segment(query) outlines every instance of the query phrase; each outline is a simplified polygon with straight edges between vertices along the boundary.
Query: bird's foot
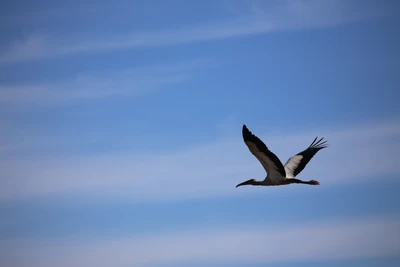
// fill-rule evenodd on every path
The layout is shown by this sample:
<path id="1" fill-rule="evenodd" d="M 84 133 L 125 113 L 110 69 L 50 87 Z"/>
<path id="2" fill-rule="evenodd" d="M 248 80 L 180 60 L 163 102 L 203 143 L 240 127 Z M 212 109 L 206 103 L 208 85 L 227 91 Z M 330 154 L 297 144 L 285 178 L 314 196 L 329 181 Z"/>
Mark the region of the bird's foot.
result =
<path id="1" fill-rule="evenodd" d="M 311 180 L 309 183 L 312 185 L 320 185 L 320 183 L 319 182 L 315 180 Z"/>

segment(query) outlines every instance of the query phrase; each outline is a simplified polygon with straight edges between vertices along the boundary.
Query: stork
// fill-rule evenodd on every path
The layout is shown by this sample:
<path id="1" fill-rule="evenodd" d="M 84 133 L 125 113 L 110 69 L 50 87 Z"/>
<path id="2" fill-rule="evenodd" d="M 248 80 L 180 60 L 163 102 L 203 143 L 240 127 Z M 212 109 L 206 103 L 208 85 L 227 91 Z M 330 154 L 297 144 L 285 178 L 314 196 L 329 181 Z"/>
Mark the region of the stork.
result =
<path id="1" fill-rule="evenodd" d="M 244 141 L 250 151 L 259 161 L 267 173 L 266 178 L 262 181 L 256 181 L 255 179 L 251 179 L 237 185 L 236 187 L 247 185 L 272 186 L 285 185 L 295 183 L 313 185 L 319 185 L 319 182 L 315 180 L 305 181 L 294 178 L 299 174 L 318 151 L 327 147 L 326 142 L 322 138 L 317 141 L 318 137 L 315 138 L 308 148 L 297 154 L 289 158 L 287 162 L 283 165 L 278 157 L 274 153 L 269 150 L 267 146 L 244 125 L 243 124 L 242 133 Z"/>

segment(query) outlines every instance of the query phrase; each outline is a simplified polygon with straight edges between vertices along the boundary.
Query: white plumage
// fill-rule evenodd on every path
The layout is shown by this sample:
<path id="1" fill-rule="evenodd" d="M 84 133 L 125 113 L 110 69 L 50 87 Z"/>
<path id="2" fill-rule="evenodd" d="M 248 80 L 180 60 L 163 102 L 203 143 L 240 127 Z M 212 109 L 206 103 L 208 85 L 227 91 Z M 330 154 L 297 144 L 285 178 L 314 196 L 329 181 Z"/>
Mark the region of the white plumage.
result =
<path id="1" fill-rule="evenodd" d="M 295 155 L 288 159 L 284 166 L 286 174 L 286 178 L 294 178 L 295 176 L 293 175 L 294 171 L 300 163 L 303 158 L 303 156 L 301 155 Z"/>

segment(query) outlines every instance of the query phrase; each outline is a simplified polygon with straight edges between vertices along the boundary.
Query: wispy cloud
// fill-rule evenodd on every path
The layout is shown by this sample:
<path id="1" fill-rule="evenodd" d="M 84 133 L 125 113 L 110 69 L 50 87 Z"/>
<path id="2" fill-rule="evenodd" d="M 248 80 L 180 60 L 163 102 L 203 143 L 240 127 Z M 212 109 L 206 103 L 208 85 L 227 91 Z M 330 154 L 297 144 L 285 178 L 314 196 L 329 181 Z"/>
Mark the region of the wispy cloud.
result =
<path id="1" fill-rule="evenodd" d="M 400 251 L 400 244 L 398 240 L 398 230 L 400 226 L 400 220 L 396 218 L 379 219 L 349 220 L 339 221 L 316 221 L 301 225 L 290 223 L 286 223 L 279 225 L 256 225 L 237 227 L 224 227 L 220 229 L 207 229 L 144 237 L 127 237 L 119 239 L 47 239 L 23 239 L 1 240 L 0 245 L 1 262 L 5 266 L 26 266 L 39 267 L 58 266 L 62 267 L 73 266 L 163 266 L 169 264 L 184 264 L 195 263 L 199 264 L 268 263 L 321 260 L 334 260 L 355 259 L 398 255 Z"/>
<path id="2" fill-rule="evenodd" d="M 204 66 L 206 60 L 195 60 L 185 62 L 155 65 L 122 70 L 107 72 L 107 76 L 101 73 L 82 74 L 70 80 L 44 84 L 14 85 L 0 85 L 0 104 L 14 107 L 19 104 L 44 105 L 57 105 L 61 103 L 66 103 L 79 100 L 88 100 L 99 99 L 108 97 L 137 96 L 146 94 L 160 88 L 173 84 L 180 83 L 192 78 L 193 70 Z"/>
<path id="3" fill-rule="evenodd" d="M 350 22 L 369 18 L 381 14 L 380 11 L 360 5 L 355 8 L 350 8 L 350 4 L 345 1 L 331 1 L 287 1 L 273 7 L 267 6 L 262 2 L 253 1 L 250 5 L 246 3 L 246 8 L 234 13 L 239 15 L 232 17 L 228 17 L 219 21 L 209 21 L 202 24 L 188 26 L 177 29 L 173 28 L 143 32 L 127 32 L 123 35 L 117 35 L 110 33 L 104 33 L 104 35 L 85 39 L 81 36 L 74 36 L 74 38 L 57 36 L 51 36 L 44 34 L 29 34 L 24 38 L 15 42 L 4 48 L 0 56 L 0 64 L 5 64 L 36 59 L 51 58 L 85 52 L 95 52 L 119 49 L 176 45 L 238 37 L 267 33 L 280 30 L 303 29 L 334 26 Z"/>
<path id="4" fill-rule="evenodd" d="M 165 153 L 161 151 L 154 151 L 154 155 L 132 154 L 97 155 L 62 159 L 50 159 L 20 160 L 4 159 L 0 164 L 1 176 L 0 196 L 2 200 L 73 193 L 95 194 L 112 197 L 125 197 L 133 201 L 162 201 L 170 199 L 206 198 L 212 196 L 228 196 L 260 192 L 251 187 L 238 189 L 234 187 L 239 182 L 254 177 L 262 180 L 266 174 L 258 162 L 249 152 L 242 140 L 239 132 L 236 138 L 190 148 L 181 151 Z M 307 147 L 317 132 L 326 136 L 331 146 L 314 157 L 305 170 L 299 175 L 299 179 L 318 179 L 323 186 L 361 181 L 378 176 L 382 179 L 391 177 L 399 172 L 397 156 L 400 146 L 399 140 L 400 130 L 398 120 L 349 128 L 338 131 L 315 129 L 311 132 L 298 133 L 291 135 L 264 135 L 253 129 L 283 161 Z M 34 140 L 40 145 L 46 146 L 46 140 Z M 269 193 L 279 192 L 277 188 Z"/>

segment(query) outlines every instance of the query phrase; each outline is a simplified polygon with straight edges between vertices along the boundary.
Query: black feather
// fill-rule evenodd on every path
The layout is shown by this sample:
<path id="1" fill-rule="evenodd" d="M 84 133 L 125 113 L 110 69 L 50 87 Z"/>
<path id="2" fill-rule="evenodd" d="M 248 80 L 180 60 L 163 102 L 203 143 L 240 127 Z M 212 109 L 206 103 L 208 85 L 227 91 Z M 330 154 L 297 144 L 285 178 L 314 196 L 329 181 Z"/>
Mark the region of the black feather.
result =
<path id="1" fill-rule="evenodd" d="M 250 131 L 248 129 L 245 124 L 244 126 L 243 124 L 242 132 L 243 138 L 245 142 L 247 141 L 255 144 L 258 150 L 265 154 L 268 157 L 272 160 L 277 167 L 277 169 L 282 176 L 286 177 L 286 173 L 283 165 L 279 159 L 274 153 L 270 151 L 266 145 L 256 136 Z"/>
<path id="2" fill-rule="evenodd" d="M 295 167 L 293 174 L 295 178 L 305 167 L 317 152 L 322 149 L 327 147 L 326 143 L 327 141 L 320 142 L 323 140 L 323 137 L 316 142 L 317 138 L 319 137 L 316 137 L 309 147 L 303 151 L 295 155 L 302 155 L 303 157 L 300 162 L 296 169 Z"/>

